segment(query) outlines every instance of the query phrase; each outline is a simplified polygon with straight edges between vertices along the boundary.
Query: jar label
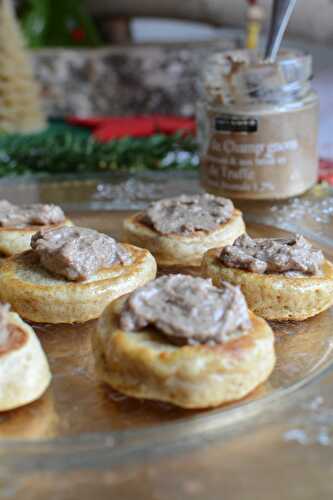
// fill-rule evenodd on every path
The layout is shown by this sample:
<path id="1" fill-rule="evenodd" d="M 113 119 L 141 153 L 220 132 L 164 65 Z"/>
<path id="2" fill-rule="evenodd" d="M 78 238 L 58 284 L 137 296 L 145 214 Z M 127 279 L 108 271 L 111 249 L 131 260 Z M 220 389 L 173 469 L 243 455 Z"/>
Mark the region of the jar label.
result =
<path id="1" fill-rule="evenodd" d="M 235 116 L 234 115 L 224 114 L 225 115 L 220 115 L 215 118 L 215 130 L 223 132 L 238 132 L 253 133 L 257 131 L 258 127 L 258 122 L 255 117 Z"/>
<path id="2" fill-rule="evenodd" d="M 317 136 L 318 107 L 316 102 L 309 105 L 283 112 L 273 110 L 256 115 L 232 114 L 224 114 L 213 109 L 205 110 L 198 116 L 199 124 L 199 133 L 204 134 L 201 138 L 201 176 L 203 187 L 216 194 L 228 194 L 232 197 L 257 198 L 288 197 L 303 192 L 316 182 L 318 164 L 316 140 Z"/>

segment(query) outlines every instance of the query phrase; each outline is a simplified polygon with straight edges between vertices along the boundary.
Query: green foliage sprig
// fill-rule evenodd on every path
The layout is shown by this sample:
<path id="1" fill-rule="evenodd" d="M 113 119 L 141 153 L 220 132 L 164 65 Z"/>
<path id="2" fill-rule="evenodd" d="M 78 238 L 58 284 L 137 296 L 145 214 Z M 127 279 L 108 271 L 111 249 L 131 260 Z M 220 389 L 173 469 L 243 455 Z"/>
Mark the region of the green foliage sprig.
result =
<path id="1" fill-rule="evenodd" d="M 174 169 L 192 169 L 197 167 L 198 162 L 196 142 L 192 136 L 184 136 L 177 134 L 170 136 L 158 134 L 147 138 L 125 138 L 104 143 L 99 143 L 86 133 L 79 133 L 69 128 L 63 130 L 55 128 L 56 130 L 28 136 L 10 135 L 0 135 L 0 176 L 31 174 L 68 174 L 102 172 L 120 170 L 125 170 L 133 172 L 149 169 L 157 170 Z"/>

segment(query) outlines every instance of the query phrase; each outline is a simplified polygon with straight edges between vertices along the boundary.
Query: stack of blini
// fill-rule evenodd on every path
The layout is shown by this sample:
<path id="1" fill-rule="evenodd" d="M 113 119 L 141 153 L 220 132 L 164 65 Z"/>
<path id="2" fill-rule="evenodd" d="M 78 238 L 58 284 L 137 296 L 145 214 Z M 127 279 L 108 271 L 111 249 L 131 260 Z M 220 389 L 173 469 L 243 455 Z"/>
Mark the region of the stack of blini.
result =
<path id="1" fill-rule="evenodd" d="M 284 239 L 252 239 L 246 234 L 242 215 L 229 200 L 205 194 L 161 200 L 152 204 L 143 212 L 133 215 L 124 221 L 125 243 L 120 244 L 111 237 L 90 229 L 72 226 L 58 206 L 19 207 L 0 201 L 0 250 L 5 255 L 0 267 L 0 301 L 10 304 L 16 314 L 10 313 L 4 305 L 0 330 L 0 373 L 3 366 L 14 366 L 16 362 L 6 362 L 15 351 L 16 358 L 25 356 L 23 346 L 33 340 L 39 363 L 31 357 L 31 376 L 44 381 L 25 399 L 12 397 L 24 377 L 6 368 L 7 380 L 0 383 L 0 411 L 16 407 L 38 398 L 48 385 L 50 378 L 46 360 L 32 329 L 20 320 L 17 314 L 29 321 L 43 323 L 78 323 L 99 318 L 92 341 L 97 373 L 101 380 L 127 395 L 140 398 L 166 401 L 185 408 L 206 408 L 242 398 L 268 378 L 275 364 L 274 335 L 266 320 L 302 320 L 319 313 L 333 304 L 333 268 L 320 251 L 315 249 L 301 236 Z M 25 343 L 16 341 L 18 329 L 24 332 Z M 157 264 L 163 275 L 156 279 Z"/>

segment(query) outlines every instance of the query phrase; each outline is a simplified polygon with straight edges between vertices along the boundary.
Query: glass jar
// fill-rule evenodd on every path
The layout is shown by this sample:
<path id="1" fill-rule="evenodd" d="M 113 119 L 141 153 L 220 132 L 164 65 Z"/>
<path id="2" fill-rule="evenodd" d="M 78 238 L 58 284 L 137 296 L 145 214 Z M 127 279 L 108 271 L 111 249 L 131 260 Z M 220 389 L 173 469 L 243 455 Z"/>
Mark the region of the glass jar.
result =
<path id="1" fill-rule="evenodd" d="M 201 183 L 206 190 L 214 194 L 243 199 L 281 199 L 301 194 L 316 183 L 318 172 L 317 144 L 319 105 L 318 96 L 311 87 L 312 67 L 312 56 L 299 52 L 282 52 L 275 63 L 262 62 L 254 52 L 240 50 L 215 54 L 208 61 L 203 70 L 199 89 L 200 97 L 197 108 L 198 128 L 201 162 Z"/>

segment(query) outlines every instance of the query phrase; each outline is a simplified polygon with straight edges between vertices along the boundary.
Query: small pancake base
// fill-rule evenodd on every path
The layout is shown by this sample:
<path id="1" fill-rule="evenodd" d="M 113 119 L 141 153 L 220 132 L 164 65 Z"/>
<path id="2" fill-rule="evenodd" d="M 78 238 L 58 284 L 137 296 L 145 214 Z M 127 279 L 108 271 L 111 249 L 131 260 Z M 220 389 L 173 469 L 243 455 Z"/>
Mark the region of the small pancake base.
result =
<path id="1" fill-rule="evenodd" d="M 333 264 L 326 260 L 323 267 L 324 275 L 320 276 L 288 277 L 277 274 L 260 274 L 238 269 L 225 267 L 218 257 L 221 249 L 216 249 L 207 252 L 204 257 L 202 267 L 202 275 L 211 278 L 215 286 L 220 286 L 221 280 L 225 280 L 233 284 L 240 286 L 247 300 L 248 306 L 254 313 L 268 320 L 284 321 L 289 320 L 300 321 L 312 317 L 329 308 L 333 303 Z"/>

